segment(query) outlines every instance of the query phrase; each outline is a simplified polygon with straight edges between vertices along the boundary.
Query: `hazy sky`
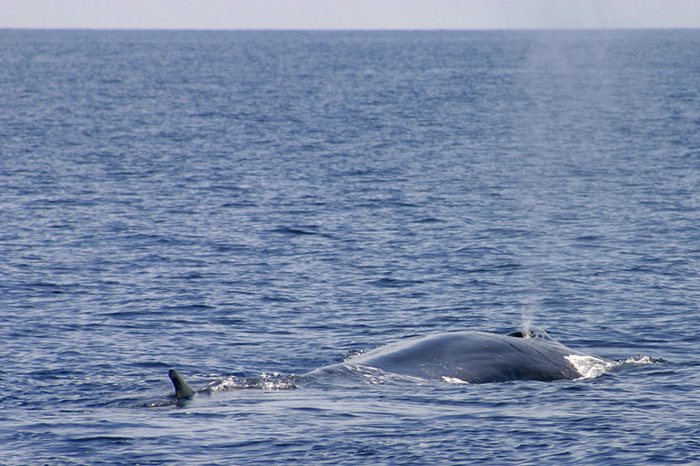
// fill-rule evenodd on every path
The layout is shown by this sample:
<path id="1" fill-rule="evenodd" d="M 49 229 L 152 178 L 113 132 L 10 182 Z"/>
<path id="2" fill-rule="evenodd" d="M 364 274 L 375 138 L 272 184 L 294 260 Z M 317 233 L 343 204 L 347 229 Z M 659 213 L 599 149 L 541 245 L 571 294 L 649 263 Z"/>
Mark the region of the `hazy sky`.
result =
<path id="1" fill-rule="evenodd" d="M 205 29 L 475 29 L 530 28 L 657 28 L 682 27 L 700 28 L 700 0 L 0 0 L 0 28 L 150 28 Z"/>

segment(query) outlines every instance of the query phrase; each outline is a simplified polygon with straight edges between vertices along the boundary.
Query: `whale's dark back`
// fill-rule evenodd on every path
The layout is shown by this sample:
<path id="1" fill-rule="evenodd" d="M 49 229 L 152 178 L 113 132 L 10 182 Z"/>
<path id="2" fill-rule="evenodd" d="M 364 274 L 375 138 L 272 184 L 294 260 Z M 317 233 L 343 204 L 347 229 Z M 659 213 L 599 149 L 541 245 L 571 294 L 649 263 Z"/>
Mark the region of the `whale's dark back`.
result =
<path id="1" fill-rule="evenodd" d="M 582 377 L 566 356 L 582 354 L 553 341 L 536 338 L 523 338 L 479 332 L 455 332 L 437 334 L 405 340 L 379 348 L 345 362 L 344 365 L 371 367 L 380 369 L 386 372 L 425 379 L 437 379 L 452 378 L 471 383 L 501 382 L 515 380 L 531 380 L 548 381 Z"/>

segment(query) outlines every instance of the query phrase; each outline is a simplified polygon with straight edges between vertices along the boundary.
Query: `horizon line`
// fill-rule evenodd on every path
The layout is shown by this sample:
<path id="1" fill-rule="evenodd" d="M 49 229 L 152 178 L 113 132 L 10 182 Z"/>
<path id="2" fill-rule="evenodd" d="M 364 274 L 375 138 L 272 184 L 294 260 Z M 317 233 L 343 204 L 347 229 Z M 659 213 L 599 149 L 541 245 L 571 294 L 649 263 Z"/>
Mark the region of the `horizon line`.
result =
<path id="1" fill-rule="evenodd" d="M 700 26 L 647 26 L 591 27 L 484 27 L 458 28 L 451 27 L 420 28 L 358 28 L 278 28 L 274 27 L 268 28 L 247 27 L 235 28 L 183 27 L 89 27 L 53 26 L 49 27 L 37 26 L 26 27 L 6 26 L 0 26 L 0 31 L 95 31 L 116 32 L 120 31 L 127 32 L 131 31 L 138 32 L 254 32 L 472 32 L 533 31 L 555 31 L 559 32 L 576 31 L 644 31 L 673 30 L 700 30 Z"/>

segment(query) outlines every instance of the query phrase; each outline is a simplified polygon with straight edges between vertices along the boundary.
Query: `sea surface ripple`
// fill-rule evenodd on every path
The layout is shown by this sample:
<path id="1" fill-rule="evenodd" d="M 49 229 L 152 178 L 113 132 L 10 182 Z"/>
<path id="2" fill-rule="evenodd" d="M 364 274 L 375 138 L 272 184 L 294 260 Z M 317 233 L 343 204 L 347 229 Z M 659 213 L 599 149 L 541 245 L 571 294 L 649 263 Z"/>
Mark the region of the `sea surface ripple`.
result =
<path id="1" fill-rule="evenodd" d="M 700 464 L 700 59 L 699 31 L 321 32 L 45 31 L 0 30 L 0 464 Z M 295 389 L 229 390 L 176 406 L 166 371 L 174 366 L 197 388 L 229 377 L 279 377 L 303 373 L 407 336 L 454 330 L 507 331 L 536 324 L 569 347 L 609 359 L 657 363 L 631 364 L 587 380 L 470 385 L 377 379 L 329 381 Z"/>

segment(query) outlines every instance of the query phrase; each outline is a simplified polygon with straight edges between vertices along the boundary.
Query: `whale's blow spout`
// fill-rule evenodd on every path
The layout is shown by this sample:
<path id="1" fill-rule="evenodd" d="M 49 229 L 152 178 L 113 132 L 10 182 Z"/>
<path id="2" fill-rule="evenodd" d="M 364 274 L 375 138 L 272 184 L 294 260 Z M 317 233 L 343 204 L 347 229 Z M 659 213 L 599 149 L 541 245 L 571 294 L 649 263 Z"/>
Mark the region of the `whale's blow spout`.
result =
<path id="1" fill-rule="evenodd" d="M 184 379 L 178 372 L 171 368 L 168 373 L 169 377 L 173 384 L 175 391 L 175 396 L 177 400 L 184 399 L 190 399 L 195 395 L 195 391 L 190 387 Z"/>

